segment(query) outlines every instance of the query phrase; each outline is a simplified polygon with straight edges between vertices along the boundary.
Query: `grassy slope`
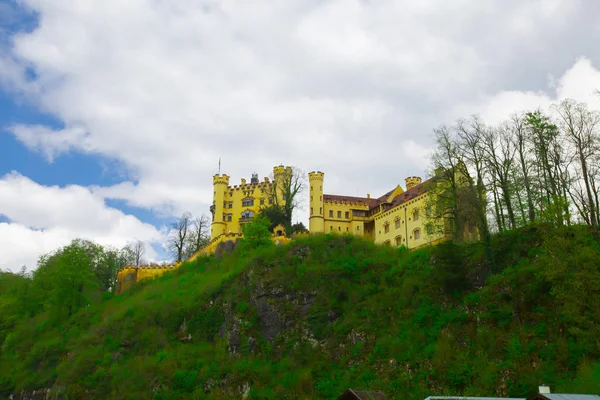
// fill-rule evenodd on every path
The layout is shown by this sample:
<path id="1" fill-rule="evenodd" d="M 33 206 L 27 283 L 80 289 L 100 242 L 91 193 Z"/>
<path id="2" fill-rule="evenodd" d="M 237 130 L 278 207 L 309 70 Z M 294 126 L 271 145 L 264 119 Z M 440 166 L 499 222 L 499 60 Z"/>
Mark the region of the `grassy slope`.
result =
<path id="1" fill-rule="evenodd" d="M 240 398 L 245 384 L 251 385 L 250 398 L 335 398 L 348 387 L 380 389 L 393 398 L 422 398 L 442 394 L 528 396 L 542 383 L 550 384 L 554 392 L 564 391 L 600 393 L 600 289 L 599 248 L 581 229 L 553 230 L 529 229 L 494 238 L 495 269 L 483 289 L 474 289 L 481 280 L 481 249 L 476 245 L 454 248 L 424 249 L 412 252 L 377 246 L 353 237 L 325 236 L 302 239 L 285 246 L 262 249 L 245 258 L 233 253 L 220 260 L 202 258 L 154 281 L 142 283 L 129 292 L 82 311 L 62 326 L 50 326 L 41 315 L 20 325 L 6 338 L 0 356 L 0 392 L 53 386 L 65 387 L 71 398 L 160 399 L 183 398 Z M 177 338 L 184 318 L 193 341 L 184 344 Z M 269 341 L 274 330 L 284 333 Z"/>

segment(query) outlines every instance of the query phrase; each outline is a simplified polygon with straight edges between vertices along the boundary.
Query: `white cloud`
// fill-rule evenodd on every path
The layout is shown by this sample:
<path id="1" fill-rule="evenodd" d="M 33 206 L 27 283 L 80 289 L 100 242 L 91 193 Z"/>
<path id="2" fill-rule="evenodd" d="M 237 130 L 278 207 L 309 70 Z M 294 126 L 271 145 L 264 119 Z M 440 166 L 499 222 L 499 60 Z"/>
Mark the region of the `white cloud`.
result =
<path id="1" fill-rule="evenodd" d="M 29 148 L 44 154 L 48 161 L 52 162 L 57 155 L 67 152 L 75 148 L 81 151 L 86 151 L 85 138 L 86 132 L 81 128 L 73 128 L 58 130 L 54 130 L 42 125 L 15 125 L 9 128 L 16 138 Z"/>
<path id="2" fill-rule="evenodd" d="M 124 214 L 122 211 L 106 206 L 102 197 L 93 194 L 89 189 L 75 185 L 64 187 L 40 185 L 23 176 L 13 172 L 0 178 L 0 213 L 11 221 L 0 223 L 0 268 L 17 269 L 26 264 L 29 270 L 35 267 L 38 256 L 68 244 L 74 238 L 90 239 L 100 244 L 122 247 L 135 238 L 149 243 L 163 241 L 163 232 L 158 231 L 154 226 L 140 221 L 133 216 Z M 148 244 L 147 253 L 149 258 L 156 259 L 157 255 Z"/>
<path id="3" fill-rule="evenodd" d="M 552 79 L 546 91 L 502 91 L 475 102 L 462 104 L 453 109 L 450 113 L 454 118 L 475 113 L 479 113 L 486 122 L 493 124 L 498 123 L 507 118 L 511 113 L 524 110 L 529 111 L 539 108 L 548 112 L 552 105 L 569 98 L 588 103 L 593 108 L 600 109 L 600 95 L 596 92 L 600 86 L 600 70 L 595 67 L 588 58 L 581 57 L 556 80 Z"/>
<path id="4" fill-rule="evenodd" d="M 208 212 L 218 157 L 222 157 L 222 171 L 231 175 L 234 183 L 256 171 L 261 176 L 269 175 L 273 166 L 281 163 L 326 172 L 325 191 L 379 195 L 411 175 L 423 175 L 427 169 L 426 152 L 431 143 L 431 128 L 478 111 L 491 121 L 522 107 L 535 107 L 565 96 L 586 96 L 600 64 L 598 20 L 600 5 L 584 0 L 501 0 L 489 2 L 430 0 L 356 0 L 260 2 L 225 0 L 181 0 L 173 3 L 144 0 L 118 1 L 22 0 L 41 16 L 37 29 L 16 36 L 6 56 L 0 59 L 0 80 L 64 123 L 58 132 L 43 126 L 16 125 L 11 129 L 15 137 L 50 160 L 69 150 L 98 154 L 123 162 L 131 180 L 111 187 L 89 187 L 91 198 L 123 199 L 130 204 L 173 216 L 187 210 L 197 213 Z M 70 223 L 64 214 L 55 220 L 56 228 Z M 32 221 L 40 217 L 34 210 L 21 212 Z M 556 77 L 556 88 L 548 87 L 548 76 Z M 26 68 L 36 73 L 34 79 L 24 77 Z"/>

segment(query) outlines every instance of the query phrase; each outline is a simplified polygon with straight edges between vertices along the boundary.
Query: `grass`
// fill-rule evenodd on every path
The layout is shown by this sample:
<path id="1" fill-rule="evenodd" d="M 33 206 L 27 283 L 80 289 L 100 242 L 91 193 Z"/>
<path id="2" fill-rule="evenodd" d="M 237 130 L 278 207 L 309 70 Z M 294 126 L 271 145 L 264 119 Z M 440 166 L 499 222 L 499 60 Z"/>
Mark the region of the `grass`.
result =
<path id="1" fill-rule="evenodd" d="M 562 230 L 534 227 L 494 237 L 492 275 L 481 278 L 486 269 L 480 245 L 440 246 L 412 251 L 381 246 L 350 236 L 325 235 L 302 238 L 284 246 L 264 246 L 249 252 L 227 254 L 221 259 L 202 257 L 156 279 L 140 283 L 123 294 L 88 307 L 61 324 L 49 323 L 44 314 L 18 322 L 4 341 L 0 355 L 0 395 L 45 387 L 59 388 L 71 398 L 156 399 L 206 399 L 239 398 L 249 385 L 249 398 L 274 399 L 335 398 L 348 388 L 381 390 L 392 398 L 424 398 L 430 395 L 500 396 L 523 397 L 533 394 L 541 382 L 551 385 L 553 391 L 600 393 L 600 273 L 597 262 L 599 250 L 582 226 Z M 185 334 L 193 335 L 190 343 L 179 340 Z"/>

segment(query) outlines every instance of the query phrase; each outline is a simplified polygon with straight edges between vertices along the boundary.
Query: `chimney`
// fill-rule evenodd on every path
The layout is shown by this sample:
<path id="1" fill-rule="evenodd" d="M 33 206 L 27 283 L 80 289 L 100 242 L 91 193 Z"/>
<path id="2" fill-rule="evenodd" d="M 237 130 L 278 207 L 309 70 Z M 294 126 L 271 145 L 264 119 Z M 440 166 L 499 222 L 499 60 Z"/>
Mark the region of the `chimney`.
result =
<path id="1" fill-rule="evenodd" d="M 550 389 L 548 385 L 543 384 L 541 385 L 540 385 L 538 389 L 540 395 L 541 394 L 548 394 L 550 393 Z"/>

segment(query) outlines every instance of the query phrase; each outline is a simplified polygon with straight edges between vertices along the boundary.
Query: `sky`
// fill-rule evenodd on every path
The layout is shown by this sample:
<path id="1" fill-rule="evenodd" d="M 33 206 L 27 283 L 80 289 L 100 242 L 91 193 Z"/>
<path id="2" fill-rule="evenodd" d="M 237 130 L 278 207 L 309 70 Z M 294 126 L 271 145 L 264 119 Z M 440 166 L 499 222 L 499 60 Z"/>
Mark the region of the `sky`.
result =
<path id="1" fill-rule="evenodd" d="M 573 97 L 600 109 L 600 97 L 593 94 L 600 85 L 600 2 L 585 0 L 452 0 L 288 0 L 284 1 L 202 0 L 0 0 L 0 270 L 35 269 L 39 256 L 68 244 L 73 238 L 85 238 L 107 246 L 121 247 L 136 239 L 146 242 L 148 262 L 169 259 L 164 247 L 170 224 L 183 212 L 209 215 L 213 178 L 221 158 L 221 172 L 229 174 L 233 185 L 257 172 L 261 178 L 272 174 L 273 165 L 292 165 L 307 173 L 315 169 L 325 172 L 325 193 L 379 196 L 411 176 L 427 177 L 434 128 L 477 113 L 489 124 L 498 123 L 516 111 L 548 107 L 554 102 Z M 306 207 L 295 214 L 294 220 L 308 224 Z"/>

